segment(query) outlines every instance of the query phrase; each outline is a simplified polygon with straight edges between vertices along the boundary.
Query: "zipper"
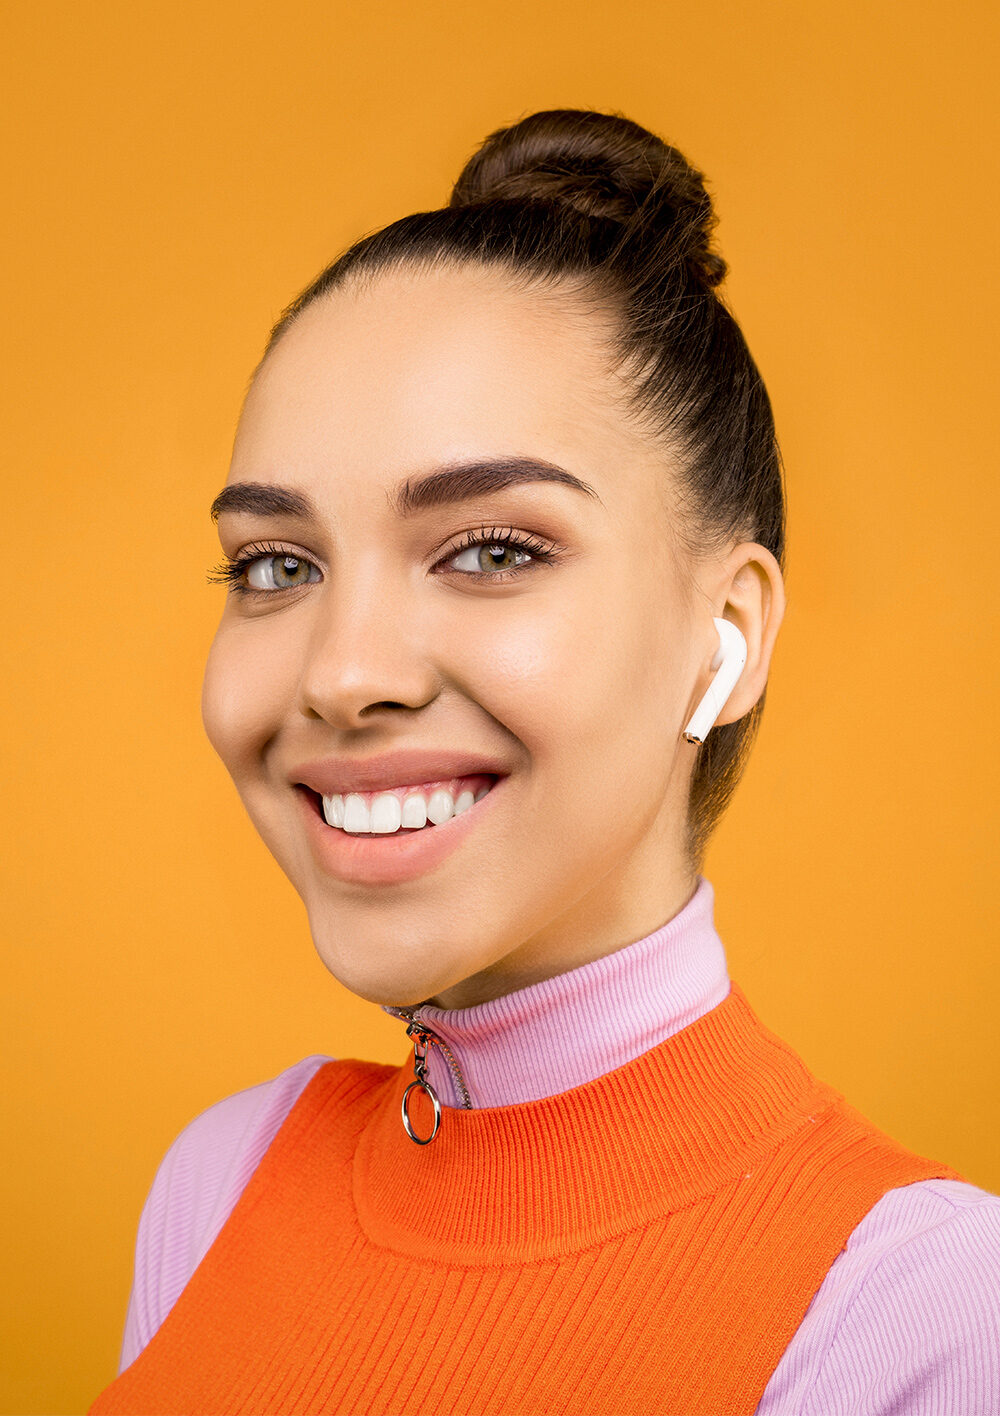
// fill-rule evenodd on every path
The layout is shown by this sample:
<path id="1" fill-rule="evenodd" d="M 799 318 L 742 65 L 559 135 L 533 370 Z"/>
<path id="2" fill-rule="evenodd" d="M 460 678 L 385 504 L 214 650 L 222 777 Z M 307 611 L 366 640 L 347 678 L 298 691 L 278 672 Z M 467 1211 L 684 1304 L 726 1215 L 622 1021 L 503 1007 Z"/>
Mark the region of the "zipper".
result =
<path id="1" fill-rule="evenodd" d="M 473 1110 L 469 1093 L 456 1059 L 449 1045 L 418 1018 L 420 1004 L 413 1008 L 401 1008 L 386 1006 L 385 1011 L 407 1022 L 407 1034 L 414 1042 L 414 1081 L 407 1086 L 402 1099 L 401 1111 L 404 1128 L 409 1136 L 416 1144 L 425 1145 L 434 1139 L 440 1127 L 442 1112 L 440 1100 L 426 1076 L 427 1046 L 436 1046 L 442 1053 L 450 1070 L 456 1099 L 460 1107 Z M 432 1104 L 434 1115 L 433 1128 L 426 1138 L 419 1137 L 414 1130 L 408 1114 L 408 1097 L 415 1088 L 423 1090 Z"/>

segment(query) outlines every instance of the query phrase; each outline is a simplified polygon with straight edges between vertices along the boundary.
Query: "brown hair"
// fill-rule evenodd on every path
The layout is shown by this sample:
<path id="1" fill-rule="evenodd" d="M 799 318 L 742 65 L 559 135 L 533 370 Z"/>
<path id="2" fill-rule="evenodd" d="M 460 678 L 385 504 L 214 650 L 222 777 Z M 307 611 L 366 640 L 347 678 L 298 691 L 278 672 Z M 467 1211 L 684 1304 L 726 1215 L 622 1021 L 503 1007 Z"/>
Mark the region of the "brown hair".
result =
<path id="1" fill-rule="evenodd" d="M 709 244 L 716 220 L 703 178 L 676 149 L 626 117 L 586 110 L 548 110 L 491 134 L 459 175 L 447 207 L 405 217 L 358 241 L 320 274 L 285 310 L 272 331 L 264 357 L 305 307 L 353 274 L 372 274 L 405 264 L 488 263 L 529 279 L 575 278 L 615 310 L 620 367 L 628 370 L 631 402 L 646 424 L 680 452 L 676 482 L 684 518 L 678 534 L 691 556 L 725 552 L 738 541 L 751 540 L 766 546 L 784 570 L 786 509 L 780 458 L 768 394 L 734 317 L 716 292 L 727 266 Z M 700 748 L 689 795 L 686 848 L 690 864 L 700 870 L 707 843 L 743 772 L 764 708 L 766 687 L 756 705 L 738 721 L 714 727 Z"/>

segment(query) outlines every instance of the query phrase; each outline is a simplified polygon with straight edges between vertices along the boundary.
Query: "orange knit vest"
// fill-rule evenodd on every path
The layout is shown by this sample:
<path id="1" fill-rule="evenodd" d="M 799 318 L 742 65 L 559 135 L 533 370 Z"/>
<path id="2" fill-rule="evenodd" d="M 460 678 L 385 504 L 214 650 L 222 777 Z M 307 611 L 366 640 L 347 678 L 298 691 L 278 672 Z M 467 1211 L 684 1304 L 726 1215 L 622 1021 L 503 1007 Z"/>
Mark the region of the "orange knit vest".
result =
<path id="1" fill-rule="evenodd" d="M 89 1416 L 220 1416 L 488 1416 L 720 1416 L 753 1411 L 817 1289 L 854 1228 L 886 1190 L 929 1177 L 963 1178 L 954 1169 L 911 1153 L 876 1128 L 759 1021 L 737 984 L 721 1004 L 651 1050 L 592 1082 L 537 1102 L 477 1110 L 446 1109 L 437 1139 L 419 1148 L 404 1134 L 399 1105 L 412 1071 L 347 1059 L 321 1066 L 293 1107 L 217 1238 L 148 1347 L 94 1403 Z"/>

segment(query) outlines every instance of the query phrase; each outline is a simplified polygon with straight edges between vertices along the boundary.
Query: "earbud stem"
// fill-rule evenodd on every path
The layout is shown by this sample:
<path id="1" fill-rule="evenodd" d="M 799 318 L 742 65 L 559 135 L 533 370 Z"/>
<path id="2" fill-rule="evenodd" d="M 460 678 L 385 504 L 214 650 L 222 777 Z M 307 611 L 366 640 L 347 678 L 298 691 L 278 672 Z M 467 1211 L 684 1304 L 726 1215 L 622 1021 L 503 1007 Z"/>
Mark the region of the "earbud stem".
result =
<path id="1" fill-rule="evenodd" d="M 747 647 L 743 634 L 732 622 L 720 617 L 713 617 L 720 636 L 720 645 L 712 661 L 712 666 L 716 671 L 709 686 L 684 730 L 683 736 L 689 743 L 702 744 L 734 688 L 746 663 Z"/>

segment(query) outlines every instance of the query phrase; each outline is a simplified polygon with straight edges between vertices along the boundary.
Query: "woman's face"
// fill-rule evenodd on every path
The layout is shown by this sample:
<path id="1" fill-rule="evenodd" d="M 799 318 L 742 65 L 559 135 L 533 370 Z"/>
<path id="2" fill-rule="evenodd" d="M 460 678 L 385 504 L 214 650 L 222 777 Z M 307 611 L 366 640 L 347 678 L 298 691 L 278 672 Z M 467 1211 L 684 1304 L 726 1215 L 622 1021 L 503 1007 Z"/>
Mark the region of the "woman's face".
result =
<path id="1" fill-rule="evenodd" d="M 378 1004 L 469 1006 L 587 962 L 648 934 L 682 908 L 697 884 L 683 850 L 687 790 L 697 751 L 681 730 L 708 684 L 727 575 L 715 564 L 696 574 L 675 543 L 670 458 L 632 423 L 607 363 L 601 318 L 562 293 L 518 288 L 494 271 L 465 267 L 428 273 L 399 272 L 336 291 L 307 308 L 268 357 L 245 402 L 217 526 L 228 558 L 257 557 L 227 598 L 203 686 L 205 726 L 259 832 L 305 902 L 316 947 L 329 970 L 351 991 Z M 362 803 L 384 797 L 376 817 L 386 827 L 419 784 L 457 779 L 453 793 L 475 804 L 441 823 L 364 835 L 327 822 L 321 800 L 372 784 Z M 422 799 L 433 817 L 449 804 L 429 787 Z M 347 828 L 365 822 L 357 800 L 347 803 Z M 385 755 L 414 751 L 426 760 L 380 762 Z"/>

